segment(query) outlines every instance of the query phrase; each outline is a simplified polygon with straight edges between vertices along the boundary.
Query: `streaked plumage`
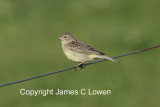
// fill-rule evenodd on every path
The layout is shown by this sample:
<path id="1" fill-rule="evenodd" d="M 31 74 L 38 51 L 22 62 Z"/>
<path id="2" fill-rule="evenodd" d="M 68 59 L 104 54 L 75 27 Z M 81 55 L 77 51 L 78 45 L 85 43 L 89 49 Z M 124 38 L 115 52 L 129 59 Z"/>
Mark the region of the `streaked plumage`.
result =
<path id="1" fill-rule="evenodd" d="M 119 62 L 107 56 L 103 53 L 98 51 L 90 46 L 86 45 L 83 43 L 75 39 L 72 35 L 73 34 L 67 33 L 63 33 L 65 34 L 61 34 L 63 35 L 58 38 L 61 40 L 63 50 L 68 59 L 69 59 L 76 62 L 80 62 L 80 64 L 78 66 L 81 64 L 85 63 L 86 61 L 90 61 L 96 58 L 101 58 L 108 59 L 115 62 Z"/>

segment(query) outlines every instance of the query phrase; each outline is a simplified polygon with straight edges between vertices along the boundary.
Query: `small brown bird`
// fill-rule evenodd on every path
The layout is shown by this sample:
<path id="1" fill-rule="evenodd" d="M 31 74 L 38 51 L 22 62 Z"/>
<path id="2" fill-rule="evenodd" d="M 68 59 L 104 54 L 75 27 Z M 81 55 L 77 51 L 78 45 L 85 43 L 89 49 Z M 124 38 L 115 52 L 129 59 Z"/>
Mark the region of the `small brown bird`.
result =
<path id="1" fill-rule="evenodd" d="M 72 34 L 68 33 L 66 33 L 62 34 L 59 38 L 60 42 L 61 40 L 63 50 L 68 59 L 69 59 L 76 62 L 81 62 L 77 65 L 76 65 L 75 69 L 78 69 L 78 67 L 83 68 L 83 64 L 88 61 L 90 61 L 96 58 L 101 58 L 110 60 L 116 62 L 120 62 L 118 61 L 113 59 L 105 55 L 104 53 L 100 52 L 93 48 L 77 40 L 75 40 L 77 39 L 73 37 Z"/>

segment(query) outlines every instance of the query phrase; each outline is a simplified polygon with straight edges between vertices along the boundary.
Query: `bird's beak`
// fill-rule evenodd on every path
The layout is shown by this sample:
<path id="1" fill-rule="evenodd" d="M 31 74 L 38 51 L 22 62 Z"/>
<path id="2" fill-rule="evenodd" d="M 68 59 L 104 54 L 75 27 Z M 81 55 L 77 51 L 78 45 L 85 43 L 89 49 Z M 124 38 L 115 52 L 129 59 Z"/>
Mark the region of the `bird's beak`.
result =
<path id="1" fill-rule="evenodd" d="M 61 35 L 58 39 L 61 41 L 62 40 Z"/>

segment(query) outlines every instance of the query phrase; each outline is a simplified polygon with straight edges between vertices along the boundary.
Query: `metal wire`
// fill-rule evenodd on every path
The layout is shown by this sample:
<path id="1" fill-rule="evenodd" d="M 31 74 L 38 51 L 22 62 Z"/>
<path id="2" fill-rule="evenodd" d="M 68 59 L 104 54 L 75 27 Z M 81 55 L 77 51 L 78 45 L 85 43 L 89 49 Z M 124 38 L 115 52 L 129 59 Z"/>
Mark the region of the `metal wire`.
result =
<path id="1" fill-rule="evenodd" d="M 21 80 L 10 82 L 0 85 L 0 87 L 3 87 L 9 85 L 20 83 L 34 79 L 46 76 L 58 73 L 70 70 L 75 68 L 75 66 L 74 66 L 60 70 L 48 73 L 44 74 L 31 77 Z M 113 59 L 121 57 L 126 56 L 133 54 L 134 54 L 146 51 L 156 48 L 160 47 L 160 45 L 157 45 L 149 48 L 147 48 L 140 50 L 135 51 L 120 55 L 112 57 Z M 105 61 L 107 61 L 107 59 L 104 59 L 100 60 L 88 63 L 87 63 L 82 66 L 85 66 L 97 63 Z"/>

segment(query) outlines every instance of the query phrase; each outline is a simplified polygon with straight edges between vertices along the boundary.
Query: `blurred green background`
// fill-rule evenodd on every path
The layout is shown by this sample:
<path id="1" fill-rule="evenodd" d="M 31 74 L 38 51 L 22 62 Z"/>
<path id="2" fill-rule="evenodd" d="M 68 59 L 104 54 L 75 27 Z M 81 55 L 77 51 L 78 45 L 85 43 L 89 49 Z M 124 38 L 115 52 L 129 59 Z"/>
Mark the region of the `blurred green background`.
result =
<path id="1" fill-rule="evenodd" d="M 61 44 L 58 38 L 63 32 L 70 32 L 79 40 L 89 45 L 90 45 L 112 57 L 121 54 L 156 45 L 160 43 L 160 0 L 0 0 L 0 84 L 23 79 L 73 66 L 75 63 L 67 59 L 64 55 L 61 48 Z M 76 71 L 72 70 L 57 74 L 14 85 L 3 87 L 0 88 L 1 107 L 26 107 L 30 106 L 47 107 L 51 106 L 62 107 L 75 107 L 90 106 L 95 107 L 99 106 L 120 107 L 160 107 L 160 53 L 160 49 L 159 48 L 145 52 L 117 59 L 122 63 L 114 63 L 110 61 L 104 62 L 89 66 L 80 71 Z M 90 89 L 110 89 L 112 93 L 110 96 L 90 96 L 88 95 L 84 96 L 80 95 L 76 96 L 45 96 L 47 97 L 39 96 L 34 97 L 20 95 L 19 90 L 22 88 L 35 90 L 38 89 L 68 89 L 79 90 L 83 88 Z"/>

